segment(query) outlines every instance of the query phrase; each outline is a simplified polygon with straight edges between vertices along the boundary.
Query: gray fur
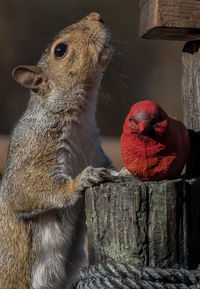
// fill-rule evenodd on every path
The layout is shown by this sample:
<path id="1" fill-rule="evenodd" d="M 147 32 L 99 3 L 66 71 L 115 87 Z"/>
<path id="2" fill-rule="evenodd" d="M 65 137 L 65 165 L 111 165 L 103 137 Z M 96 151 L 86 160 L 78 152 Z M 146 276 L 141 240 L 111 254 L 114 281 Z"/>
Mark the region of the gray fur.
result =
<path id="1" fill-rule="evenodd" d="M 65 289 L 70 289 L 77 276 L 80 267 L 85 257 L 83 248 L 86 232 L 84 202 L 81 193 L 86 188 L 108 179 L 108 172 L 105 168 L 113 168 L 109 159 L 102 150 L 95 117 L 96 109 L 96 95 L 104 70 L 97 69 L 98 63 L 94 64 L 94 71 L 90 72 L 90 82 L 83 81 L 79 84 L 79 78 L 75 81 L 71 79 L 71 84 L 63 79 L 62 85 L 58 85 L 59 77 L 54 81 L 53 77 L 58 73 L 50 62 L 54 63 L 50 56 L 51 50 L 49 46 L 38 65 L 42 69 L 44 79 L 48 78 L 48 83 L 43 86 L 41 92 L 32 92 L 30 100 L 26 111 L 19 121 L 12 133 L 6 169 L 3 178 L 0 191 L 0 283 L 4 289 Z M 97 49 L 102 56 L 102 49 L 107 40 L 104 29 L 99 32 L 93 33 L 93 44 L 97 41 Z M 84 25 L 88 26 L 87 17 L 79 23 L 71 27 L 70 34 L 75 29 L 80 30 Z M 73 184 L 76 191 L 70 192 L 68 184 Z M 90 35 L 85 34 L 84 38 L 91 40 Z M 68 33 L 64 30 L 60 37 Z M 45 88 L 47 95 L 43 96 Z M 79 178 L 74 180 L 78 174 Z M 90 65 L 86 68 L 90 70 Z M 61 72 L 60 77 L 64 77 Z"/>

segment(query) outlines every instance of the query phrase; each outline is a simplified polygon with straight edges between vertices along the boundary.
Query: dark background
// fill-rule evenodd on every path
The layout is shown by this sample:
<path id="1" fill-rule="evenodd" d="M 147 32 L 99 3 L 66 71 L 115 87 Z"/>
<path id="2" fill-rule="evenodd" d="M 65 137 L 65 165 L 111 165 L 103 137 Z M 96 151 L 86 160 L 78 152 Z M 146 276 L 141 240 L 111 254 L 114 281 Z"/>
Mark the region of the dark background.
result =
<path id="1" fill-rule="evenodd" d="M 0 134 L 9 134 L 14 124 L 25 109 L 29 96 L 29 91 L 21 87 L 12 80 L 11 72 L 14 67 L 21 64 L 33 65 L 37 63 L 45 47 L 61 29 L 77 21 L 90 12 L 99 12 L 106 21 L 112 33 L 113 43 L 115 51 L 112 60 L 106 73 L 100 90 L 100 94 L 97 113 L 97 117 L 101 135 L 106 136 L 120 136 L 124 119 L 132 104 L 143 99 L 151 99 L 161 104 L 168 114 L 181 118 L 181 103 L 180 99 L 181 91 L 181 50 L 184 43 L 178 42 L 143 40 L 138 38 L 139 14 L 139 1 L 133 0 L 75 0 L 71 1 L 61 0 L 1 0 L 0 5 L 0 86 L 1 90 L 0 103 Z"/>

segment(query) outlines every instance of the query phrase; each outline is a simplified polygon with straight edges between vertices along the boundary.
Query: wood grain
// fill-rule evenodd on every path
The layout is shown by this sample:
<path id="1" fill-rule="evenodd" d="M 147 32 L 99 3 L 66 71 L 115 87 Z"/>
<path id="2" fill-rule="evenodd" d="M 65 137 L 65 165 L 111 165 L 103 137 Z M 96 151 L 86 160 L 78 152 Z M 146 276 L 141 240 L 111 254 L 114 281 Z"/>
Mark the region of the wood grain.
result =
<path id="1" fill-rule="evenodd" d="M 155 39 L 184 40 L 192 40 L 200 38 L 200 1 L 196 0 L 178 0 L 174 1 L 170 0 L 142 0 L 140 3 L 140 37 L 144 38 Z"/>
<path id="2" fill-rule="evenodd" d="M 187 128 L 195 130 L 200 130 L 200 41 L 192 41 L 187 43 L 184 47 L 182 55 L 182 96 L 183 118 L 184 122 Z"/>
<path id="3" fill-rule="evenodd" d="M 200 261 L 200 251 L 199 247 L 200 239 L 200 214 L 198 208 L 200 204 L 199 190 L 200 180 L 186 181 L 180 179 L 171 181 L 153 182 L 142 182 L 136 181 L 131 177 L 119 177 L 111 179 L 113 181 L 87 190 L 86 195 L 86 210 L 88 230 L 88 238 L 89 264 L 97 264 L 107 259 L 112 259 L 119 263 L 124 263 L 136 266 L 144 266 L 165 268 L 169 268 L 176 264 L 186 267 L 194 268 Z"/>

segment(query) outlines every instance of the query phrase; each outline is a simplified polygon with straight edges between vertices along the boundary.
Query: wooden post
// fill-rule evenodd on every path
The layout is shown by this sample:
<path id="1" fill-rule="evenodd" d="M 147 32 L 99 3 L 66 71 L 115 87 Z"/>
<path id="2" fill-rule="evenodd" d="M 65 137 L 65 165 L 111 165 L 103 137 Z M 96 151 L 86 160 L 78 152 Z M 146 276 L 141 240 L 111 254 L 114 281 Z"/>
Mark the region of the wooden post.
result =
<path id="1" fill-rule="evenodd" d="M 187 267 L 194 268 L 200 263 L 200 212 L 199 208 L 200 202 L 200 196 L 199 192 L 200 180 L 195 180 L 189 181 L 180 179 L 171 181 L 153 182 L 142 182 L 136 181 L 131 177 L 114 178 L 111 182 L 87 190 L 86 197 L 86 211 L 88 231 L 89 264 L 97 264 L 109 259 L 115 260 L 118 263 L 124 263 L 136 266 L 144 266 L 165 268 L 169 268 L 178 264 L 182 267 L 187 268 Z"/>
<path id="2" fill-rule="evenodd" d="M 182 94 L 183 112 L 184 122 L 188 128 L 195 130 L 200 130 L 200 49 L 200 41 L 192 41 L 187 43 L 186 43 L 183 49 L 182 60 L 182 68 L 183 66 L 182 75 Z"/>

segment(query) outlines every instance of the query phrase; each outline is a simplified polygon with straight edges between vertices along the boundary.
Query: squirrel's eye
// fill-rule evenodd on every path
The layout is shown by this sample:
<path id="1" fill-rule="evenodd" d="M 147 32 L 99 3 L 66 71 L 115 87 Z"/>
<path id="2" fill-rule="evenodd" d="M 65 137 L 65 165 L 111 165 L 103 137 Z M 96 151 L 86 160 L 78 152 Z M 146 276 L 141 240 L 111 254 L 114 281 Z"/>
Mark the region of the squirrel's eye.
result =
<path id="1" fill-rule="evenodd" d="M 133 120 L 131 116 L 129 119 L 129 122 L 132 122 Z"/>
<path id="2" fill-rule="evenodd" d="M 66 43 L 60 43 L 56 45 L 54 49 L 54 53 L 56 57 L 56 58 L 60 58 L 63 57 L 66 53 L 68 49 L 68 44 Z"/>

